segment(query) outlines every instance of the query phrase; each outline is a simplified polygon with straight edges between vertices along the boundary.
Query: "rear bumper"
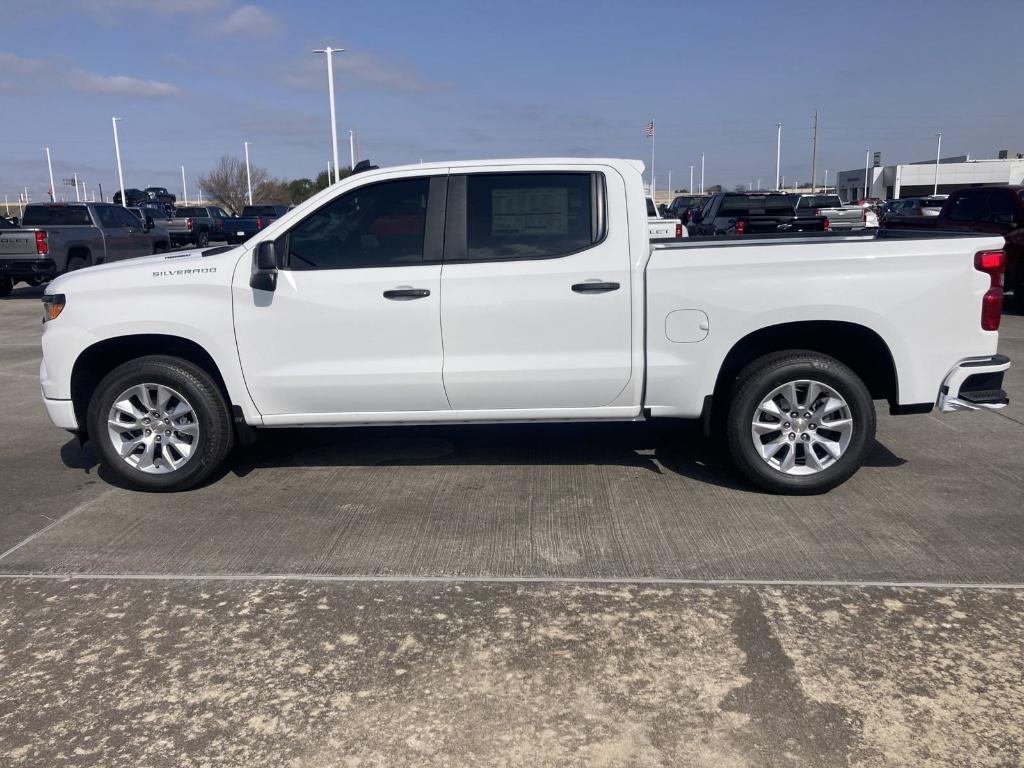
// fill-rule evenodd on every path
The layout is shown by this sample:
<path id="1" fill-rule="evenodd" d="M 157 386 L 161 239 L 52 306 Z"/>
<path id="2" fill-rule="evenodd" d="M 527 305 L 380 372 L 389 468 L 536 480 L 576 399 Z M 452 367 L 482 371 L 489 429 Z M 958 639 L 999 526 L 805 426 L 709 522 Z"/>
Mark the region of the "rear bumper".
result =
<path id="1" fill-rule="evenodd" d="M 0 277 L 8 277 L 16 281 L 30 278 L 49 279 L 57 276 L 57 270 L 55 262 L 51 259 L 0 259 Z"/>
<path id="2" fill-rule="evenodd" d="M 946 412 L 961 410 L 997 409 L 1005 407 L 1009 401 L 1009 397 L 1002 387 L 1004 373 L 1011 365 L 1010 359 L 1005 356 L 996 354 L 990 357 L 970 358 L 960 361 L 946 376 L 941 387 L 938 402 L 941 411 Z"/>

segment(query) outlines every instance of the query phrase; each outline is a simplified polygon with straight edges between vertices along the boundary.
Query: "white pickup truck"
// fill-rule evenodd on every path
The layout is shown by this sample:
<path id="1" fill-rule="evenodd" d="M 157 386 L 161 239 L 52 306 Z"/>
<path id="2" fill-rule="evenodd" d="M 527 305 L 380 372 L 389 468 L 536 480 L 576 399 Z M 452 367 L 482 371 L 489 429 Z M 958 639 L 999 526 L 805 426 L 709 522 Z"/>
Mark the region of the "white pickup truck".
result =
<path id="1" fill-rule="evenodd" d="M 876 398 L 898 413 L 1003 407 L 1008 401 L 1001 382 L 1010 360 L 997 354 L 1003 259 L 1001 237 L 894 233 L 710 237 L 651 244 L 639 161 L 538 159 L 440 163 L 373 170 L 351 176 L 298 206 L 242 245 L 157 256 L 80 270 L 52 281 L 45 295 L 41 394 L 52 422 L 94 442 L 99 458 L 121 482 L 146 490 L 179 490 L 198 484 L 222 466 L 236 441 L 247 442 L 256 429 L 301 426 L 702 418 L 708 429 L 725 434 L 734 461 L 749 480 L 770 492 L 822 492 L 852 476 L 872 448 Z"/>

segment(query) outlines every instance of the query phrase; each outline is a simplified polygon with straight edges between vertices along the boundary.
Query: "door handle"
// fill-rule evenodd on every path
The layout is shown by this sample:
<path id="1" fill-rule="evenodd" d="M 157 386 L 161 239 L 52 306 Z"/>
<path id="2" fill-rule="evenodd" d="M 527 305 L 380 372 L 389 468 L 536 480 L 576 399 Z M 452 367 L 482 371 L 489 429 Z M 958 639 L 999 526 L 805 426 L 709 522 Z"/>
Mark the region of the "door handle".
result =
<path id="1" fill-rule="evenodd" d="M 383 292 L 384 298 L 391 300 L 408 300 L 422 298 L 426 297 L 430 295 L 430 291 L 427 289 L 402 288 L 398 289 L 387 290 Z"/>
<path id="2" fill-rule="evenodd" d="M 600 293 L 614 291 L 620 289 L 620 284 L 616 282 L 585 282 L 575 284 L 571 286 L 572 291 L 579 293 Z"/>

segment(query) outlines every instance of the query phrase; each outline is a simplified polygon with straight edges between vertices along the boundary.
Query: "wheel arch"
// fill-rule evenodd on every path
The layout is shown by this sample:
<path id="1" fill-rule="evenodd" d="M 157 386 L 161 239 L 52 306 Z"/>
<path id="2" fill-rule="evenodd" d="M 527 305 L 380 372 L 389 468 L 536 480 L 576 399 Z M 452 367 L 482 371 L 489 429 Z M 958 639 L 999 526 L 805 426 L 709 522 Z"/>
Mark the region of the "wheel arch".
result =
<path id="1" fill-rule="evenodd" d="M 764 355 L 787 350 L 810 350 L 833 357 L 851 368 L 864 382 L 873 399 L 886 399 L 893 408 L 899 403 L 898 373 L 893 355 L 888 345 L 876 331 L 856 322 L 831 321 L 796 321 L 767 326 L 752 332 L 737 341 L 728 352 L 719 370 L 711 402 L 711 410 L 719 416 L 722 411 L 721 405 L 730 397 L 737 376 L 745 366 Z"/>
<path id="2" fill-rule="evenodd" d="M 121 364 L 140 357 L 157 354 L 185 359 L 204 369 L 216 382 L 230 408 L 234 403 L 219 367 L 209 352 L 196 342 L 179 336 L 156 334 L 139 334 L 114 337 L 99 341 L 83 350 L 76 359 L 71 374 L 71 397 L 82 440 L 87 438 L 87 413 L 90 401 L 99 383 L 108 373 Z"/>

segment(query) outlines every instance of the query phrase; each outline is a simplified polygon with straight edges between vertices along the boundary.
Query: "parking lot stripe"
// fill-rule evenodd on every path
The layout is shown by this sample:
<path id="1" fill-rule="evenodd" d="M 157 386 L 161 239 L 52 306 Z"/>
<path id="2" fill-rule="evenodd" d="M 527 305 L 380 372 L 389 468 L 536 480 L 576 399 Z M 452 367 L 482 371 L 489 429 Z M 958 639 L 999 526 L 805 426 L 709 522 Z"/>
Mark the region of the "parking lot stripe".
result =
<path id="1" fill-rule="evenodd" d="M 51 530 L 74 517 L 83 511 L 112 493 L 112 488 L 96 498 L 80 503 L 63 515 L 29 536 L 4 552 L 0 556 L 0 561 Z"/>
<path id="2" fill-rule="evenodd" d="M 281 582 L 417 584 L 552 584 L 601 586 L 606 585 L 724 587 L 737 586 L 770 587 L 903 588 L 962 590 L 1024 590 L 1024 583 L 944 582 L 864 580 L 740 579 L 700 579 L 645 577 L 594 577 L 516 576 L 512 577 L 466 576 L 275 574 L 217 573 L 212 574 L 138 573 L 0 573 L 0 580 L 43 580 L 66 581 L 100 580 L 119 581 L 182 581 L 191 582 L 214 581 Z"/>

